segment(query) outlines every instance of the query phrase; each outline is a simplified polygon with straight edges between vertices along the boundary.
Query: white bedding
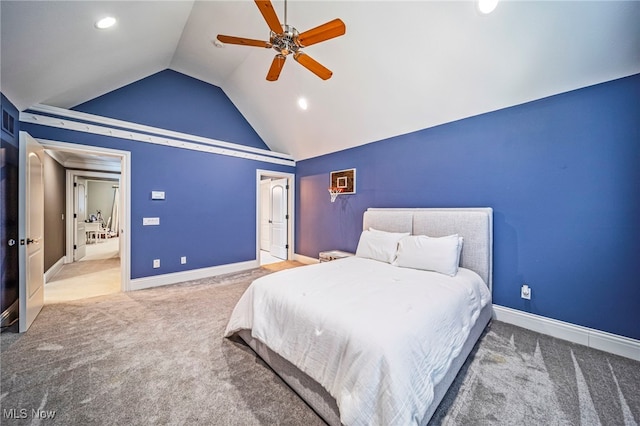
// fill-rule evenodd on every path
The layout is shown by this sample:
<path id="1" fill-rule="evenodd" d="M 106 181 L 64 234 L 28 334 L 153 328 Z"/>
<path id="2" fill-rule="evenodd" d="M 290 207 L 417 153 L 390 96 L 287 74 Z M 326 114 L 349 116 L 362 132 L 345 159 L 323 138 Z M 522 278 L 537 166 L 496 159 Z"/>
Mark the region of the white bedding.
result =
<path id="1" fill-rule="evenodd" d="M 355 257 L 282 271 L 261 278 L 253 282 L 236 305 L 225 332 L 226 337 L 242 329 L 252 329 L 251 334 L 321 384 L 337 401 L 342 423 L 346 425 L 365 425 L 418 424 L 433 399 L 433 388 L 442 378 L 462 347 L 481 310 L 491 299 L 489 290 L 477 274 L 461 267 L 455 278 L 437 273 L 393 266 L 383 262 Z"/>

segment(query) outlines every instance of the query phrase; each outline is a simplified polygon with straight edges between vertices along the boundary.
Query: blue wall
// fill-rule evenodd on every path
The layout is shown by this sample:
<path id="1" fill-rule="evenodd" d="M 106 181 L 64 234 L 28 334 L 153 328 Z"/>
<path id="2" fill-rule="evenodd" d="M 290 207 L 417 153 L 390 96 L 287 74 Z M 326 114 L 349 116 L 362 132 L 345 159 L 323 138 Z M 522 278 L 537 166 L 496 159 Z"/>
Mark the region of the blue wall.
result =
<path id="1" fill-rule="evenodd" d="M 263 149 L 269 149 L 259 136 L 220 88 L 171 70 L 167 69 L 72 108 L 74 110 L 146 125 Z"/>
<path id="2" fill-rule="evenodd" d="M 494 303 L 592 328 L 640 339 L 640 283 L 636 267 L 640 262 L 640 74 L 629 77 L 343 151 L 297 162 L 296 250 L 301 254 L 317 258 L 319 251 L 333 249 L 355 251 L 362 224 L 362 213 L 369 207 L 436 207 L 489 206 L 494 208 Z M 357 194 L 340 196 L 333 205 L 328 199 L 329 171 L 357 168 Z M 520 299 L 519 290 L 522 282 L 532 286 L 533 296 L 531 302 Z"/>
<path id="3" fill-rule="evenodd" d="M 23 123 L 21 128 L 37 138 L 131 151 L 131 279 L 256 259 L 256 169 L 263 169 L 293 173 L 295 168 L 267 163 L 158 145 L 31 124 Z M 254 131 L 245 120 L 244 127 L 226 120 L 220 110 L 237 111 L 220 90 L 208 90 L 209 96 L 218 96 L 216 111 L 193 110 L 193 105 L 189 100 L 194 88 L 160 108 L 154 109 L 152 105 L 147 105 L 145 110 L 139 109 L 146 103 L 137 97 L 154 98 L 167 82 L 166 77 L 175 77 L 182 84 L 186 77 L 170 71 L 160 80 L 157 74 L 150 77 L 151 82 L 139 82 L 146 90 L 137 90 L 130 93 L 117 91 L 113 96 L 106 95 L 100 98 L 99 107 L 86 102 L 88 112 L 103 116 L 102 110 L 119 112 L 111 117 L 130 119 L 136 114 L 158 117 L 158 127 L 170 127 L 162 124 L 163 115 L 169 123 L 185 109 L 191 109 L 192 115 L 210 117 L 207 122 L 198 124 L 198 131 L 208 128 L 229 133 L 228 142 L 236 142 Z M 160 217 L 160 226 L 142 226 L 142 217 Z M 151 190 L 166 191 L 166 200 L 151 200 Z M 161 259 L 161 269 L 152 269 L 153 259 Z M 180 265 L 180 256 L 187 256 L 187 265 Z M 111 98 L 118 107 L 114 107 L 107 101 Z M 197 90 L 193 95 L 197 99 L 201 94 Z M 129 102 L 123 102 L 122 96 L 126 95 Z M 182 132 L 193 133 L 187 127 Z M 195 80 L 194 86 L 201 83 Z"/>

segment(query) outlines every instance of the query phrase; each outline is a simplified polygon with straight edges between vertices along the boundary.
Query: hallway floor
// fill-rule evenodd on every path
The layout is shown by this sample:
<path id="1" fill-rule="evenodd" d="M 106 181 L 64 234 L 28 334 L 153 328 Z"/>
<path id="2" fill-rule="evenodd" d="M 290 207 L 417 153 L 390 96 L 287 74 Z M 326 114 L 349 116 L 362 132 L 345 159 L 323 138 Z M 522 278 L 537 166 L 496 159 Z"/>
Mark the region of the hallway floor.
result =
<path id="1" fill-rule="evenodd" d="M 58 303 L 121 292 L 120 259 L 118 255 L 118 238 L 111 238 L 103 242 L 87 245 L 86 256 L 79 261 L 63 265 L 59 272 L 45 285 L 44 299 L 45 304 Z"/>

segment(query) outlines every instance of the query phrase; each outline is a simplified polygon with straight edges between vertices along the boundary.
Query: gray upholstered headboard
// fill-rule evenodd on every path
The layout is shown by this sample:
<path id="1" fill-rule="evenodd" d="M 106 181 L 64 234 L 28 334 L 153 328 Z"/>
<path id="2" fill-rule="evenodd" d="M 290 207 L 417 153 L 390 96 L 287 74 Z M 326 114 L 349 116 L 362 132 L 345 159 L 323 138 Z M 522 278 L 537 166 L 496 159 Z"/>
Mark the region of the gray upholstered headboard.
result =
<path id="1" fill-rule="evenodd" d="M 493 239 L 493 208 L 370 208 L 364 213 L 363 222 L 363 230 L 373 228 L 390 232 L 409 232 L 414 235 L 425 235 L 433 237 L 445 236 L 457 233 L 464 238 L 463 248 L 461 255 L 460 266 L 475 271 L 483 279 L 490 289 L 492 289 Z"/>

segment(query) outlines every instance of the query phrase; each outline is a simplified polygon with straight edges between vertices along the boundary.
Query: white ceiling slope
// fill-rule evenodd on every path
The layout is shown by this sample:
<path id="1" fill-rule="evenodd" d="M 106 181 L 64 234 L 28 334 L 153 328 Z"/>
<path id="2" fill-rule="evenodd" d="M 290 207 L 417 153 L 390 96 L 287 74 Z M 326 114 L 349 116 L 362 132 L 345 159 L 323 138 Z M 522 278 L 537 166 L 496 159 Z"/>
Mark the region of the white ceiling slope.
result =
<path id="1" fill-rule="evenodd" d="M 305 52 L 334 72 L 332 79 L 323 82 L 289 57 L 278 82 L 264 80 L 275 50 L 229 45 L 218 49 L 211 43 L 218 33 L 267 40 L 269 30 L 253 1 L 53 1 L 1 1 L 1 90 L 21 111 L 36 103 L 68 108 L 162 70 L 169 68 L 221 87 L 272 150 L 287 153 L 300 160 L 476 115 L 640 72 L 640 1 L 532 1 L 502 0 L 492 15 L 480 15 L 474 1 L 288 1 L 288 22 L 301 32 L 338 17 L 346 23 L 346 35 L 305 48 Z M 119 19 L 116 27 L 105 32 L 94 29 L 94 20 L 109 13 Z M 299 96 L 308 98 L 309 110 L 301 111 L 296 103 Z M 284 24 L 284 2 L 273 1 L 279 17 Z"/>

